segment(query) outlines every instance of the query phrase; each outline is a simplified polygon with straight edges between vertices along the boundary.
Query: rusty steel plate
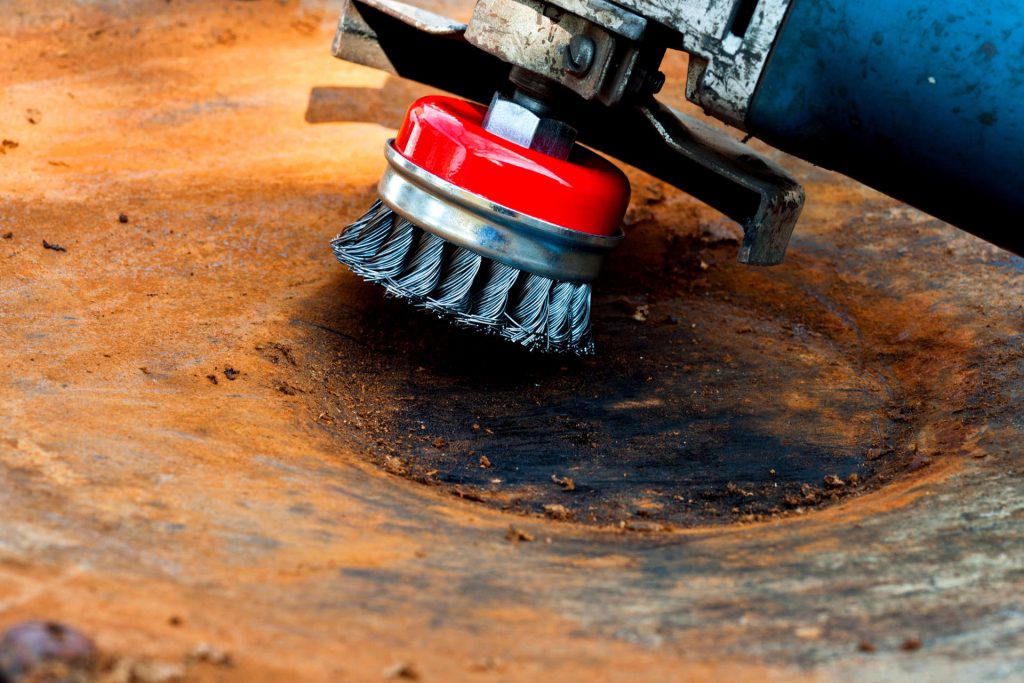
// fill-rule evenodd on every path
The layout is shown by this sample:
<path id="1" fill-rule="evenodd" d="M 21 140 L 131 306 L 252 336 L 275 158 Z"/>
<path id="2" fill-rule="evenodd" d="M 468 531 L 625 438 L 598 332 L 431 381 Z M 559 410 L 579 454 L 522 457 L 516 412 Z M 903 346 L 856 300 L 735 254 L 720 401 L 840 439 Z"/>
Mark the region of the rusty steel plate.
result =
<path id="1" fill-rule="evenodd" d="M 384 162 L 381 150 L 405 108 L 424 89 L 330 57 L 329 45 L 339 6 L 319 3 L 14 2 L 0 12 L 0 141 L 0 623 L 0 630 L 27 619 L 58 619 L 91 636 L 104 654 L 106 680 L 284 681 L 418 679 L 426 681 L 1016 680 L 1024 676 L 1024 417 L 1024 261 L 838 176 L 776 155 L 807 187 L 808 205 L 784 265 L 761 270 L 735 264 L 737 230 L 712 210 L 636 171 L 625 240 L 594 287 L 597 358 L 545 358 L 460 330 L 387 298 L 334 262 L 327 242 L 371 203 Z M 665 98 L 680 108 L 684 61 L 672 58 Z M 464 20 L 470 8 L 434 3 L 433 8 Z"/>

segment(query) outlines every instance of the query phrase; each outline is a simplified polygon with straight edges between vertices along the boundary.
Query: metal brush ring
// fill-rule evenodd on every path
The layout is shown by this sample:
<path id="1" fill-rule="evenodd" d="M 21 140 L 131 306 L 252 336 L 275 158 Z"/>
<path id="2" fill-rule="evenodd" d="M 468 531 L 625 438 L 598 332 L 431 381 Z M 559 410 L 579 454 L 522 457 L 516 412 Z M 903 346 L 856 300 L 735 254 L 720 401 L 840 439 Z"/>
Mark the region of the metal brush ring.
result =
<path id="1" fill-rule="evenodd" d="M 415 225 L 448 241 L 481 255 L 527 272 L 538 274 L 556 281 L 589 282 L 597 277 L 605 254 L 617 245 L 623 236 L 621 230 L 614 236 L 600 236 L 569 229 L 519 213 L 463 189 L 418 167 L 397 152 L 389 140 L 384 151 L 389 165 L 379 183 L 379 193 L 383 202 Z"/>

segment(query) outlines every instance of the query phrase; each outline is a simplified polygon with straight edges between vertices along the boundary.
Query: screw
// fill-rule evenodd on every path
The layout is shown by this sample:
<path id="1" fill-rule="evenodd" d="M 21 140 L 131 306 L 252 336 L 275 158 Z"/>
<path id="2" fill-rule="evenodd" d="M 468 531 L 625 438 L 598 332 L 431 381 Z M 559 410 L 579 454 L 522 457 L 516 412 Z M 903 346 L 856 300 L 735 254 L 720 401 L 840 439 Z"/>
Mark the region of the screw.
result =
<path id="1" fill-rule="evenodd" d="M 661 91 L 666 81 L 666 77 L 664 73 L 659 71 L 656 71 L 648 77 L 648 89 L 651 94 L 656 94 Z"/>
<path id="2" fill-rule="evenodd" d="M 629 89 L 631 93 L 643 95 L 650 95 L 657 94 L 664 86 L 666 79 L 665 74 L 659 71 L 649 72 L 639 66 L 636 72 L 629 82 Z"/>
<path id="3" fill-rule="evenodd" d="M 577 76 L 583 76 L 589 69 L 593 62 L 595 51 L 595 47 L 594 43 L 590 38 L 580 35 L 575 35 L 570 40 L 569 44 L 564 53 L 565 57 L 565 67 L 568 72 Z"/>

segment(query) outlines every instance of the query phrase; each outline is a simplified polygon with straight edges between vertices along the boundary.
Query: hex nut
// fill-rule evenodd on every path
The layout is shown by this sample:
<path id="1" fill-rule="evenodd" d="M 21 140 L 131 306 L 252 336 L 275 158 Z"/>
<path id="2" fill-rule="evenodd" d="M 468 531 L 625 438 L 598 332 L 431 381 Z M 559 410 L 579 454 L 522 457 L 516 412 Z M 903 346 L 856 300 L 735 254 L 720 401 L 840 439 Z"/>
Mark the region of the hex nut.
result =
<path id="1" fill-rule="evenodd" d="M 490 132 L 518 145 L 537 151 L 562 160 L 567 159 L 575 141 L 577 131 L 570 125 L 556 118 L 540 116 L 521 105 L 497 94 L 493 97 L 484 121 L 484 128 Z"/>

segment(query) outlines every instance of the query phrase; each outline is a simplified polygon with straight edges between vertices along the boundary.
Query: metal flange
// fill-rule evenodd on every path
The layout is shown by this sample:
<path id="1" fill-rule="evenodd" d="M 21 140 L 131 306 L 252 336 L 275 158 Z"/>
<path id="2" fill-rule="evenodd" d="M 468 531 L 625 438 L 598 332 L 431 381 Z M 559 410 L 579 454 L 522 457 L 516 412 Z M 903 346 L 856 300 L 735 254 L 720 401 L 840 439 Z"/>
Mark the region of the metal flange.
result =
<path id="1" fill-rule="evenodd" d="M 558 281 L 587 282 L 597 278 L 604 256 L 622 240 L 622 232 L 612 236 L 601 236 L 568 229 L 520 213 L 467 191 L 420 168 L 397 152 L 390 140 L 384 149 L 388 166 L 378 185 L 380 197 L 385 204 L 417 226 L 450 242 L 505 264 Z"/>

